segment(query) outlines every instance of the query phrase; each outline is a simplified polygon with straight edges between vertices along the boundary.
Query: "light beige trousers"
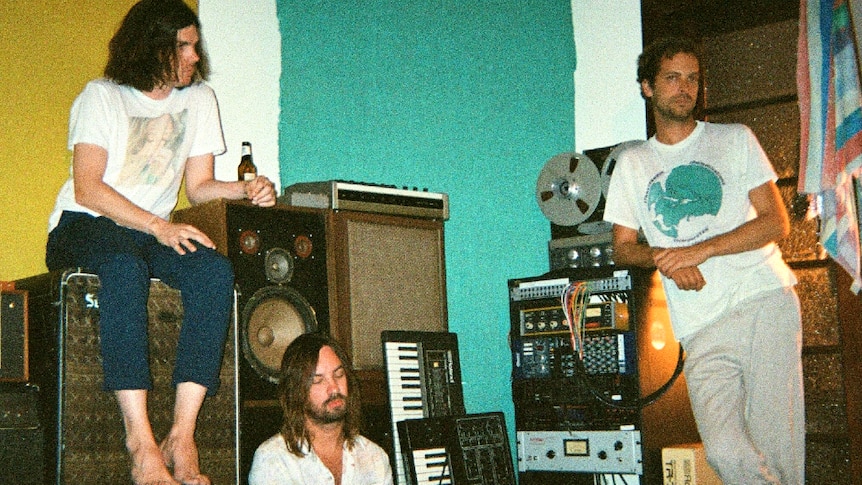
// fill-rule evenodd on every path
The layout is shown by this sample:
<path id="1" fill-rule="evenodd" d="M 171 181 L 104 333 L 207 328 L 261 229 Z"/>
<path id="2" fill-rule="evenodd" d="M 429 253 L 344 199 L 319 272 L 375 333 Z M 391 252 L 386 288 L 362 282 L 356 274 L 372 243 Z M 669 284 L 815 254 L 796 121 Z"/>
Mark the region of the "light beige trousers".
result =
<path id="1" fill-rule="evenodd" d="M 801 322 L 799 302 L 796 293 L 790 288 L 764 292 L 743 302 L 719 320 L 683 339 L 682 343 L 687 355 L 684 369 L 693 411 L 709 462 L 719 475 L 725 485 L 748 485 L 763 484 L 804 485 L 805 447 L 805 424 L 801 356 Z"/>

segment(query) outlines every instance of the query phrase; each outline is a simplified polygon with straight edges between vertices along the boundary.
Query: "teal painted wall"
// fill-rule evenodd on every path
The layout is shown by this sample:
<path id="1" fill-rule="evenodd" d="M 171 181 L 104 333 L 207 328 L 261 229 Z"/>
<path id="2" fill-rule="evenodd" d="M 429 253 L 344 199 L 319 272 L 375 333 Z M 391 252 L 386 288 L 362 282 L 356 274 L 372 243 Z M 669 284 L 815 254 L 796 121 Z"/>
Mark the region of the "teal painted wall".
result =
<path id="1" fill-rule="evenodd" d="M 281 103 L 279 152 L 282 187 L 298 182 L 340 179 L 423 188 L 449 194 L 451 216 L 445 227 L 449 328 L 459 336 L 465 404 L 469 413 L 504 410 L 511 432 L 514 428 L 510 383 L 511 359 L 507 338 L 509 328 L 507 279 L 542 274 L 548 270 L 549 224 L 535 202 L 535 182 L 545 162 L 556 154 L 573 149 L 573 75 L 575 59 L 570 0 L 360 0 L 354 1 L 282 0 L 277 3 L 282 39 Z"/>

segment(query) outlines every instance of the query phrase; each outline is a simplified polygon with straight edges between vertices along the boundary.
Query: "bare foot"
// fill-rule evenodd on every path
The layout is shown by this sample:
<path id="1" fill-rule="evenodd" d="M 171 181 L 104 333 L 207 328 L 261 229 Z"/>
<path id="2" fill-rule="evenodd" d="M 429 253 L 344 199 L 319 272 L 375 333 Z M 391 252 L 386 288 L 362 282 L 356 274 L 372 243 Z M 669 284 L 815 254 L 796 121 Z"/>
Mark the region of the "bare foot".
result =
<path id="1" fill-rule="evenodd" d="M 177 481 L 173 479 L 165 464 L 163 457 L 158 447 L 154 444 L 138 446 L 129 445 L 128 449 L 132 463 L 131 475 L 134 485 L 180 485 Z"/>
<path id="2" fill-rule="evenodd" d="M 212 485 L 209 477 L 200 473 L 199 464 L 199 459 L 197 447 L 193 440 L 176 439 L 168 437 L 161 443 L 160 447 L 162 455 L 167 466 L 173 468 L 173 477 L 183 485 Z"/>

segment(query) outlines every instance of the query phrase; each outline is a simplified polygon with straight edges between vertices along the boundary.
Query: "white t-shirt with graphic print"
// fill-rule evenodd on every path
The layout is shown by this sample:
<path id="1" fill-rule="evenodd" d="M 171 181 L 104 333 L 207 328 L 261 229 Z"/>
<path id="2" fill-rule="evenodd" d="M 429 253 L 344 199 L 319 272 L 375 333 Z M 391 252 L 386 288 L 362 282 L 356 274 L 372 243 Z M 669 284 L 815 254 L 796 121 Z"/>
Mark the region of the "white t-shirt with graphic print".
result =
<path id="1" fill-rule="evenodd" d="M 611 178 L 604 214 L 605 221 L 637 230 L 642 229 L 650 247 L 685 247 L 730 231 L 755 217 L 756 213 L 748 197 L 749 191 L 777 177 L 752 131 L 744 125 L 698 122 L 696 128 L 685 140 L 673 145 L 662 144 L 654 138 L 626 149 L 619 156 Z M 759 249 L 731 255 L 713 257 L 698 266 L 707 283 L 701 291 L 679 290 L 673 281 L 662 276 L 675 337 L 682 338 L 709 324 L 736 304 L 761 292 L 796 284 L 795 276 L 785 263 L 776 244 L 771 243 Z"/>
<path id="2" fill-rule="evenodd" d="M 207 84 L 199 83 L 180 89 L 174 89 L 168 97 L 162 100 L 156 100 L 129 86 L 121 85 L 106 79 L 98 79 L 88 83 L 73 104 L 70 115 L 68 147 L 71 151 L 77 143 L 93 144 L 107 149 L 108 158 L 103 181 L 143 209 L 167 219 L 176 204 L 187 159 L 194 156 L 225 153 L 225 146 L 215 94 Z M 53 211 L 49 219 L 49 231 L 56 226 L 63 210 L 101 215 L 74 202 L 73 166 L 69 178 L 61 188 Z"/>

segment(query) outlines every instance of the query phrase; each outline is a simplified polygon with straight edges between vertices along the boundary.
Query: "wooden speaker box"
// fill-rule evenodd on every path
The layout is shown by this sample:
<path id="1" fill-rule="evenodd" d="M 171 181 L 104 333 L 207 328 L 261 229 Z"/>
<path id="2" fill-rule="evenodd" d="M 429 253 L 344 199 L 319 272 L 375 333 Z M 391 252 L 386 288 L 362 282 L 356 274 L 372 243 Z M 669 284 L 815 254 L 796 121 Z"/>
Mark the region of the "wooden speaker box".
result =
<path id="1" fill-rule="evenodd" d="M 100 284 L 98 276 L 77 270 L 60 273 L 50 273 L 18 281 L 18 288 L 29 287 L 31 298 L 31 324 L 39 327 L 39 338 L 34 340 L 33 354 L 38 363 L 33 379 L 41 388 L 42 421 L 46 432 L 46 483 L 66 484 L 129 483 L 130 464 L 125 447 L 125 436 L 120 412 L 113 393 L 101 391 L 102 373 L 98 328 L 99 318 L 98 295 Z M 198 444 L 202 471 L 210 476 L 215 484 L 238 483 L 235 316 L 234 325 L 229 334 L 221 371 L 221 387 L 217 394 L 206 399 L 199 417 L 196 439 Z M 150 366 L 155 388 L 149 395 L 149 414 L 157 441 L 168 433 L 173 416 L 175 394 L 171 381 L 176 345 L 183 314 L 180 292 L 157 280 L 152 280 L 148 302 L 150 349 Z"/>
<path id="2" fill-rule="evenodd" d="M 257 445 L 278 431 L 282 415 L 277 399 L 277 376 L 283 351 L 300 333 L 319 332 L 333 336 L 350 356 L 359 376 L 366 426 L 362 434 L 388 448 L 391 428 L 387 413 L 386 388 L 380 336 L 383 330 L 444 331 L 448 328 L 442 221 L 355 211 L 316 209 L 279 204 L 264 209 L 243 201 L 217 200 L 174 212 L 171 220 L 193 225 L 207 234 L 233 265 L 238 289 L 239 332 L 243 358 L 240 363 L 241 466 L 244 476 Z"/>
<path id="3" fill-rule="evenodd" d="M 360 374 L 367 376 L 383 370 L 381 335 L 382 330 L 425 331 L 444 331 L 448 329 L 443 223 L 435 220 L 347 211 L 332 211 L 328 221 L 331 288 L 335 289 L 335 320 L 330 327 L 333 335 L 351 355 L 354 366 Z M 377 396 L 368 395 L 368 400 L 376 400 Z"/>
<path id="4" fill-rule="evenodd" d="M 193 225 L 208 235 L 215 243 L 218 250 L 230 260 L 234 270 L 237 290 L 238 340 L 242 357 L 238 365 L 240 414 L 240 457 L 241 483 L 245 483 L 256 447 L 280 430 L 282 413 L 277 396 L 277 382 L 283 352 L 297 335 L 314 332 L 328 333 L 330 321 L 325 216 L 322 211 L 286 210 L 280 207 L 261 208 L 244 201 L 217 200 L 174 212 L 171 220 Z"/>

